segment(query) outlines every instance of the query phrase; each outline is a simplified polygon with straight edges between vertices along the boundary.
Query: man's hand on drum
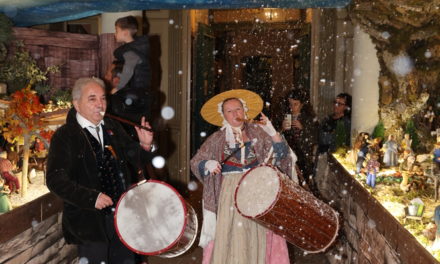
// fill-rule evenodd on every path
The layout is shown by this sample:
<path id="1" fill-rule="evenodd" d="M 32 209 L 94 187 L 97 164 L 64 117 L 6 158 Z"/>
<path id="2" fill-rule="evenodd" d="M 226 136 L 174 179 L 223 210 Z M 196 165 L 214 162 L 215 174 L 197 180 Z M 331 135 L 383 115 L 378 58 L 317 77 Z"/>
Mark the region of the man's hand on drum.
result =
<path id="1" fill-rule="evenodd" d="M 221 171 L 221 166 L 219 162 L 215 160 L 208 160 L 205 164 L 205 170 L 206 170 L 212 175 L 219 174 Z"/>
<path id="2" fill-rule="evenodd" d="M 153 132 L 137 127 L 135 127 L 136 131 L 137 132 L 140 144 L 144 150 L 149 151 L 151 150 L 151 146 L 153 141 Z M 152 128 L 151 127 L 148 122 L 145 121 L 145 117 L 142 117 L 141 122 L 141 126 L 144 126 L 148 128 Z"/>
<path id="3" fill-rule="evenodd" d="M 271 122 L 266 115 L 263 114 L 265 113 L 261 113 L 260 122 L 259 126 L 271 137 L 274 142 L 281 142 L 282 140 L 282 139 L 279 133 L 278 134 Z"/>
<path id="4" fill-rule="evenodd" d="M 112 206 L 113 204 L 113 202 L 111 198 L 105 194 L 104 193 L 100 193 L 96 201 L 95 206 L 96 209 L 100 210 L 109 206 Z"/>

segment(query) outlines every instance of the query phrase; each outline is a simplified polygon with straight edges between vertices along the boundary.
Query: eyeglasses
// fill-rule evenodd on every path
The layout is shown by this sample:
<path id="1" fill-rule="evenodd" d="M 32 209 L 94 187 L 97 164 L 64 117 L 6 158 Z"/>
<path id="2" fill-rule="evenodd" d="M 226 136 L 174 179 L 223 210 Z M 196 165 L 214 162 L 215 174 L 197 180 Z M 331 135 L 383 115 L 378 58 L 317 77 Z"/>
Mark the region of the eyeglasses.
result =
<path id="1" fill-rule="evenodd" d="M 334 105 L 338 107 L 339 106 L 344 106 L 347 104 L 335 101 L 334 102 L 333 101 Z"/>

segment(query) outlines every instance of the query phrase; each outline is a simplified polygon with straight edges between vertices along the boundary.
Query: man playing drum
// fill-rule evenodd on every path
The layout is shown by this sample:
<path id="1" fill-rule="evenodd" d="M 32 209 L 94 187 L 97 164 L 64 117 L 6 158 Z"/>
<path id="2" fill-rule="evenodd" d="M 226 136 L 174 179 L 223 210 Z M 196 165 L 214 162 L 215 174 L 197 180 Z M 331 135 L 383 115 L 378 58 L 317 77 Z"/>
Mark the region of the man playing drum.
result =
<path id="1" fill-rule="evenodd" d="M 286 142 L 274 128 L 268 118 L 262 113 L 259 124 L 248 122 L 248 119 L 253 119 L 262 111 L 263 100 L 256 94 L 247 90 L 231 90 L 212 97 L 202 108 L 201 113 L 206 121 L 221 128 L 206 140 L 191 161 L 191 170 L 204 185 L 203 194 L 203 221 L 200 244 L 204 249 L 203 263 L 222 264 L 227 263 L 246 264 L 288 264 L 289 260 L 286 242 L 282 237 L 276 235 L 271 231 L 251 220 L 240 215 L 234 205 L 234 193 L 241 176 L 247 171 L 265 162 L 271 157 L 273 162 L 281 171 L 297 180 L 296 174 L 294 170 L 296 157 L 290 149 Z"/>
<path id="2" fill-rule="evenodd" d="M 136 175 L 130 174 L 126 163 L 133 162 L 136 166 L 138 158 L 149 159 L 153 133 L 144 129 L 136 128 L 140 143 L 133 141 L 125 132 L 118 122 L 103 117 L 106 107 L 106 99 L 103 80 L 95 78 L 82 78 L 76 81 L 72 91 L 72 95 L 74 108 L 69 111 L 65 125 L 59 128 L 53 136 L 49 150 L 47 170 L 47 185 L 50 191 L 54 193 L 62 199 L 64 203 L 62 225 L 64 237 L 67 243 L 78 245 L 80 263 L 135 263 L 135 255 L 121 243 L 115 230 L 113 216 L 113 209 L 122 193 L 131 185 L 139 181 Z M 141 125 L 150 129 L 149 124 L 142 118 Z"/>

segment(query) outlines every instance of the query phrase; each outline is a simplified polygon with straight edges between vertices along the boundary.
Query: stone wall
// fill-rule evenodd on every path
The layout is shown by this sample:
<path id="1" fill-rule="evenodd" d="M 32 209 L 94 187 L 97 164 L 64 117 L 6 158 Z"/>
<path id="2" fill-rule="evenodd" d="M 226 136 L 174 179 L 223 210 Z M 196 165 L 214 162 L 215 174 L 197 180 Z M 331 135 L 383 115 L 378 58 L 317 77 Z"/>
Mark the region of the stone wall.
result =
<path id="1" fill-rule="evenodd" d="M 66 244 L 62 236 L 61 223 L 61 211 L 62 206 L 59 200 L 49 193 L 33 201 L 0 216 L 0 263 L 7 264 L 29 264 L 33 263 L 37 264 L 46 263 L 72 263 L 77 257 L 76 247 Z"/>
<path id="2" fill-rule="evenodd" d="M 336 244 L 327 254 L 330 263 L 347 263 L 351 264 L 358 263 L 367 264 L 390 263 L 395 264 L 438 263 L 432 256 L 389 212 L 360 184 L 331 156 L 322 155 L 319 159 L 317 177 L 318 186 L 324 199 L 328 201 L 332 206 L 342 214 L 343 221 L 339 238 Z"/>

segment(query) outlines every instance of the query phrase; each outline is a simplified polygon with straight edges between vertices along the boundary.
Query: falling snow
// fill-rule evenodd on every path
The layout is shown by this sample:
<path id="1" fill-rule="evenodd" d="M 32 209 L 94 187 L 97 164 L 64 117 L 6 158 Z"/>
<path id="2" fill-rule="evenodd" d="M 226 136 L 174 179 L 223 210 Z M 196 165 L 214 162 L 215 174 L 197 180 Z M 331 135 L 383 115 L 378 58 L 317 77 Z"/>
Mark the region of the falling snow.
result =
<path id="1" fill-rule="evenodd" d="M 396 75 L 403 76 L 407 75 L 409 73 L 413 70 L 413 62 L 411 58 L 407 56 L 403 55 L 399 55 L 401 56 L 397 56 L 393 61 L 392 65 L 392 69 Z"/>
<path id="2" fill-rule="evenodd" d="M 432 56 L 432 54 L 430 50 L 427 50 L 424 54 L 425 57 L 427 58 L 431 58 Z"/>
<path id="3" fill-rule="evenodd" d="M 167 107 L 162 108 L 161 113 L 162 118 L 166 120 L 169 120 L 173 118 L 175 114 L 175 112 L 173 108 L 169 106 L 165 106 Z"/>
<path id="4" fill-rule="evenodd" d="M 81 257 L 79 260 L 79 264 L 88 264 L 89 262 L 89 260 L 85 257 Z"/>
<path id="5" fill-rule="evenodd" d="M 35 228 L 38 226 L 39 222 L 35 220 L 34 219 L 31 223 L 32 227 Z"/>
<path id="6" fill-rule="evenodd" d="M 157 156 L 152 159 L 152 165 L 156 168 L 160 169 L 164 167 L 165 165 L 165 159 L 161 156 Z"/>
<path id="7" fill-rule="evenodd" d="M 128 106 L 132 105 L 133 101 L 131 98 L 126 98 L 125 100 L 125 104 Z"/>
<path id="8" fill-rule="evenodd" d="M 194 191 L 197 190 L 198 186 L 197 182 L 193 181 L 191 181 L 187 184 L 189 185 L 187 186 L 190 191 Z"/>
<path id="9" fill-rule="evenodd" d="M 382 34 L 381 34 L 384 39 L 389 39 L 391 35 L 390 34 L 389 32 L 385 31 L 386 32 L 382 32 Z"/>
<path id="10" fill-rule="evenodd" d="M 369 219 L 367 224 L 369 228 L 374 229 L 376 228 L 376 222 L 374 220 L 370 219 Z"/>

